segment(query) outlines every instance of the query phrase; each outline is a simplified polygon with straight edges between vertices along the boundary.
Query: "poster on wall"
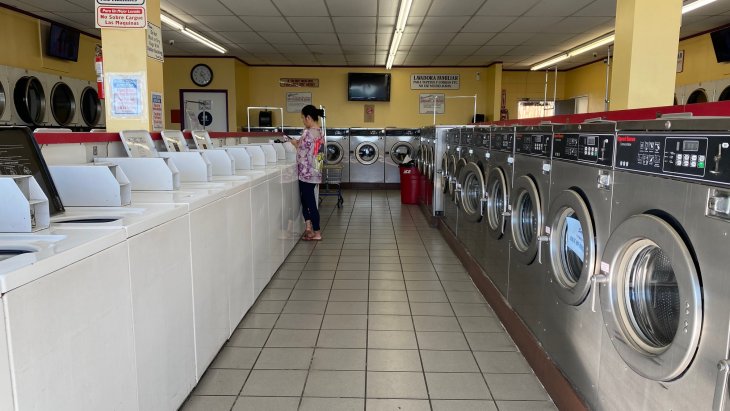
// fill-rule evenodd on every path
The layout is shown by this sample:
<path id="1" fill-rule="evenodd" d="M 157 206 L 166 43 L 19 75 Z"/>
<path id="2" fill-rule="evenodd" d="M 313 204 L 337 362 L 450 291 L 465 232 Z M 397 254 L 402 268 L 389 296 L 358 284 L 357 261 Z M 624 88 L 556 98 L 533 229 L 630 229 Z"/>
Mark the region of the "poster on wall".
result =
<path id="1" fill-rule="evenodd" d="M 304 106 L 312 104 L 312 92 L 286 92 L 286 111 L 289 113 L 299 113 Z"/>
<path id="2" fill-rule="evenodd" d="M 460 76 L 457 74 L 411 74 L 411 89 L 453 89 L 455 90 L 460 88 Z"/>
<path id="3" fill-rule="evenodd" d="M 676 73 L 682 73 L 683 71 L 684 58 L 685 50 L 679 50 L 678 53 L 677 58 L 677 62 Z"/>
<path id="4" fill-rule="evenodd" d="M 147 28 L 147 55 L 148 57 L 159 61 L 164 63 L 164 58 L 161 28 L 151 23 L 148 23 Z"/>
<path id="5" fill-rule="evenodd" d="M 366 104 L 364 107 L 364 122 L 367 123 L 371 123 L 375 122 L 375 105 L 370 104 Z"/>
<path id="6" fill-rule="evenodd" d="M 434 114 L 434 106 L 436 110 L 436 114 L 443 114 L 445 111 L 445 94 L 439 93 L 435 94 L 420 94 L 419 101 L 419 114 Z"/>
<path id="7" fill-rule="evenodd" d="M 121 119 L 141 119 L 146 118 L 146 109 L 144 96 L 146 95 L 145 85 L 146 83 L 144 74 L 140 73 L 108 73 L 105 82 L 108 86 L 106 103 L 111 105 L 110 114 L 110 118 Z"/>
<path id="8" fill-rule="evenodd" d="M 156 92 L 152 92 L 151 95 L 152 121 L 152 127 L 153 131 L 160 131 L 164 129 L 163 108 L 163 98 L 162 93 Z"/>

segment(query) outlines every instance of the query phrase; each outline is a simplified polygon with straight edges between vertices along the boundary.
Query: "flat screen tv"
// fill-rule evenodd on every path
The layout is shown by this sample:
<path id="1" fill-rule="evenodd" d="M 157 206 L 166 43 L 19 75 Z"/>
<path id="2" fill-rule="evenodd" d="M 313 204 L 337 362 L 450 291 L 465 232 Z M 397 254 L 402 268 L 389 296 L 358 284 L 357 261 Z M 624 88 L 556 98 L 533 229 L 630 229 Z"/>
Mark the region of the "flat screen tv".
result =
<path id="1" fill-rule="evenodd" d="M 390 89 L 391 75 L 386 73 L 348 73 L 348 101 L 390 101 Z"/>
<path id="2" fill-rule="evenodd" d="M 78 58 L 80 32 L 67 27 L 52 23 L 50 28 L 46 51 L 49 56 L 55 57 L 61 59 L 77 62 Z"/>
<path id="3" fill-rule="evenodd" d="M 730 28 L 726 28 L 711 33 L 711 37 L 717 61 L 718 62 L 730 62 Z"/>

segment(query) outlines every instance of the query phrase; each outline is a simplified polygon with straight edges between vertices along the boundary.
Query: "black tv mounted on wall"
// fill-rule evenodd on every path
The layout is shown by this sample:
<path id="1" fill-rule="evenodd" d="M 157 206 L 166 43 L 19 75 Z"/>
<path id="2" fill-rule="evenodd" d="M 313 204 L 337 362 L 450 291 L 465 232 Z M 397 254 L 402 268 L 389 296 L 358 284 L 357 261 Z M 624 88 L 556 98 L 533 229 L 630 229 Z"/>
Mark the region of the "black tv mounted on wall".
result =
<path id="1" fill-rule="evenodd" d="M 78 59 L 80 36 L 80 32 L 76 30 L 58 24 L 52 23 L 50 28 L 46 51 L 49 56 L 76 62 Z"/>
<path id="2" fill-rule="evenodd" d="M 726 28 L 711 33 L 711 37 L 716 57 L 718 63 L 723 62 L 730 62 L 730 28 Z"/>
<path id="3" fill-rule="evenodd" d="M 348 73 L 348 101 L 390 101 L 390 91 L 391 75 L 386 73 Z"/>

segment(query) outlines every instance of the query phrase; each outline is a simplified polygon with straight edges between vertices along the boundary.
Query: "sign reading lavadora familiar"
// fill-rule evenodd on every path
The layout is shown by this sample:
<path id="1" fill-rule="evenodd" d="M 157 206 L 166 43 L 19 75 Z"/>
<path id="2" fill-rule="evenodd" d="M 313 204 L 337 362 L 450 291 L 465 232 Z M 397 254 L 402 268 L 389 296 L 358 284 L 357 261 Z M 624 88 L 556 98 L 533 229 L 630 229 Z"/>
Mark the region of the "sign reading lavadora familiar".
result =
<path id="1" fill-rule="evenodd" d="M 411 89 L 460 89 L 460 76 L 457 74 L 411 74 Z"/>

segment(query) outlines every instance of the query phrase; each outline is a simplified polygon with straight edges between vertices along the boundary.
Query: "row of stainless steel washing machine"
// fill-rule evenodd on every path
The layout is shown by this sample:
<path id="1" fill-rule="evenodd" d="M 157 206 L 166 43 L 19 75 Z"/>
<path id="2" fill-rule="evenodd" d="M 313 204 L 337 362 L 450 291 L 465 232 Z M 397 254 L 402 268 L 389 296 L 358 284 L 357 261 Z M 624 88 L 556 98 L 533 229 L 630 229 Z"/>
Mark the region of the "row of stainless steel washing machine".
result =
<path id="1" fill-rule="evenodd" d="M 611 410 L 636 409 L 726 409 L 730 320 L 730 252 L 730 120 L 672 120 L 659 121 L 474 129 L 490 135 L 488 145 L 476 138 L 470 150 L 476 152 L 456 176 L 453 167 L 444 180 L 456 179 L 454 191 L 458 207 L 451 210 L 456 234 L 591 408 Z"/>
<path id="2" fill-rule="evenodd" d="M 420 129 L 403 129 L 389 128 L 385 129 L 363 128 L 332 128 L 326 130 L 327 139 L 326 156 L 329 164 L 339 164 L 343 165 L 342 176 L 342 182 L 379 183 L 400 183 L 399 167 L 407 156 L 414 159 L 419 143 Z"/>
<path id="3" fill-rule="evenodd" d="M 27 125 L 33 127 L 82 127 L 93 128 L 104 127 L 105 121 L 103 102 L 98 96 L 95 82 L 30 71 L 25 69 L 5 66 L 0 66 L 0 124 L 9 125 Z"/>

